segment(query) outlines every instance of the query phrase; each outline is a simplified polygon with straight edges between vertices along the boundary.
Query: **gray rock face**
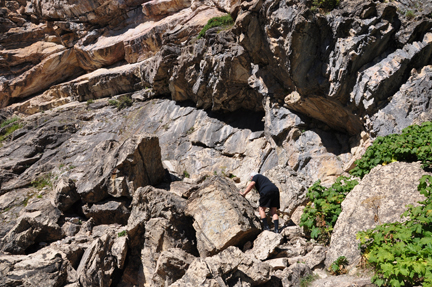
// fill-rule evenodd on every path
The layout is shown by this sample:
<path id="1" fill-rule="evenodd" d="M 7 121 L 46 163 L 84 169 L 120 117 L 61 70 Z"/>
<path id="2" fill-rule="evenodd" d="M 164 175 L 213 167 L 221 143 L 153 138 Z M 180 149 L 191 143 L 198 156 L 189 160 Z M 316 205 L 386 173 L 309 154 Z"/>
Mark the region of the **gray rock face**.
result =
<path id="1" fill-rule="evenodd" d="M 179 248 L 173 248 L 162 252 L 158 259 L 153 278 L 152 278 L 155 285 L 160 286 L 166 285 L 170 285 L 182 277 L 193 261 L 195 257 Z"/>
<path id="2" fill-rule="evenodd" d="M 185 274 L 181 279 L 176 281 L 171 287 L 190 286 L 220 286 L 233 285 L 239 282 L 241 284 L 247 284 L 250 286 L 257 286 L 270 280 L 270 265 L 261 262 L 252 255 L 243 254 L 238 248 L 231 246 L 214 256 L 205 258 L 206 259 L 200 258 L 194 260 Z"/>
<path id="3" fill-rule="evenodd" d="M 430 105 L 432 94 L 432 85 L 429 80 L 432 73 L 432 66 L 426 66 L 418 73 L 414 70 L 412 70 L 410 78 L 408 80 L 392 98 L 387 106 L 386 106 L 371 117 L 368 127 L 371 134 L 378 136 L 383 136 L 395 133 L 401 133 L 403 129 L 413 124 L 419 124 L 425 121 L 430 121 L 432 117 L 430 109 L 426 108 Z"/>
<path id="4" fill-rule="evenodd" d="M 196 231 L 197 243 L 197 247 L 199 252 L 202 257 L 209 256 L 219 252 L 230 246 L 245 242 L 252 238 L 259 233 L 260 228 L 260 224 L 255 215 L 252 207 L 239 193 L 238 189 L 226 179 L 219 177 L 214 177 L 207 180 L 207 182 L 189 198 L 187 207 L 186 214 L 193 217 L 194 221 L 193 225 Z"/>
<path id="5" fill-rule="evenodd" d="M 274 253 L 275 253 L 276 248 L 280 245 L 283 239 L 283 237 L 279 234 L 269 231 L 263 231 L 257 238 L 254 242 L 254 245 L 252 249 L 248 251 L 252 254 L 254 254 L 256 258 L 262 261 L 263 261 L 267 259 Z"/>
<path id="6" fill-rule="evenodd" d="M 65 286 L 71 277 L 76 276 L 76 272 L 71 266 L 63 253 L 53 249 L 45 248 L 37 252 L 29 255 L 12 256 L 10 255 L 0 255 L 0 286 L 45 286 L 49 287 L 60 286 Z"/>
<path id="7" fill-rule="evenodd" d="M 400 216 L 407 209 L 406 205 L 411 204 L 415 205 L 425 197 L 417 191 L 420 177 L 425 173 L 420 167 L 420 163 L 411 163 L 395 162 L 384 166 L 377 166 L 367 175 L 361 181 L 348 195 L 342 204 L 342 211 L 336 223 L 331 239 L 330 245 L 325 262 L 326 266 L 330 266 L 339 256 L 345 256 L 350 264 L 355 264 L 360 258 L 360 252 L 356 238 L 356 232 L 374 228 L 377 224 L 389 223 L 401 220 Z"/>
<path id="8" fill-rule="evenodd" d="M 154 185 L 160 182 L 164 178 L 165 174 L 161 160 L 159 142 L 157 137 L 142 135 L 137 135 L 120 144 L 111 140 L 103 142 L 96 147 L 84 176 L 77 184 L 77 191 L 84 202 L 97 202 L 103 199 L 109 195 L 116 197 L 124 196 L 131 197 L 136 189 L 148 185 Z M 104 153 L 108 158 L 99 156 Z"/>
<path id="9" fill-rule="evenodd" d="M 130 210 L 128 208 L 128 202 L 123 200 L 123 201 L 120 200 L 116 201 L 112 200 L 112 201 L 101 202 L 99 203 L 93 204 L 89 208 L 88 204 L 83 206 L 83 211 L 84 215 L 88 218 L 93 218 L 96 225 L 103 224 L 110 224 L 117 223 L 122 225 L 126 225 L 130 214 Z"/>
<path id="10" fill-rule="evenodd" d="M 93 286 L 97 285 L 102 286 L 110 286 L 113 278 L 111 277 L 116 268 L 122 268 L 126 256 L 127 248 L 125 237 L 117 237 L 116 233 L 104 234 L 101 238 L 96 239 L 85 252 L 77 269 L 79 276 L 79 283 L 83 286 Z"/>
<path id="11" fill-rule="evenodd" d="M 17 222 L 13 228 L 0 240 L 0 250 L 3 252 L 7 252 L 13 254 L 22 254 L 32 245 L 37 242 L 46 241 L 54 241 L 63 237 L 61 229 L 58 223 L 61 213 L 58 209 L 51 205 L 49 201 L 43 199 L 34 202 L 25 207 L 22 211 L 20 217 L 16 220 Z"/>
<path id="12" fill-rule="evenodd" d="M 80 200 L 80 197 L 76 190 L 75 184 L 73 180 L 64 178 L 61 178 L 57 183 L 55 189 L 55 194 L 54 203 L 58 208 L 59 210 L 63 211 L 67 211 L 73 204 L 79 200 Z"/>

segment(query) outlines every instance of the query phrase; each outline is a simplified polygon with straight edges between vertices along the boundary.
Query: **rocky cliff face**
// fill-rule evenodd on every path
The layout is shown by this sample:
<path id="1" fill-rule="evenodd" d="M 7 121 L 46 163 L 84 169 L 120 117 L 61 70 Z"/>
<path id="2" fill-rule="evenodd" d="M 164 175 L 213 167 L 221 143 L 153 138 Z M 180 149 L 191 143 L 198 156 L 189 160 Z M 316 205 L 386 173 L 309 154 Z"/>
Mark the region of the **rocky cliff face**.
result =
<path id="1" fill-rule="evenodd" d="M 250 171 L 257 171 L 269 177 L 281 190 L 281 224 L 296 216 L 307 202 L 306 189 L 319 178 L 326 186 L 349 170 L 375 137 L 399 132 L 408 125 L 432 120 L 432 5 L 429 0 L 407 1 L 378 1 L 344 0 L 332 11 L 317 9 L 310 0 L 260 0 L 124 1 L 0 0 L 0 138 L 2 146 L 0 150 L 0 269 L 2 286 L 78 286 L 286 286 L 299 286 L 300 279 L 342 255 L 355 259 L 357 255 L 343 238 L 351 238 L 359 228 L 357 223 L 345 224 L 347 214 L 357 214 L 355 202 L 366 201 L 359 189 L 371 191 L 370 184 L 398 174 L 411 167 L 392 164 L 364 179 L 347 199 L 326 260 L 326 247 L 307 241 L 297 227 L 285 228 L 281 234 L 262 232 L 256 212 L 257 195 L 252 193 L 244 200 L 237 191 L 245 187 Z M 234 25 L 210 29 L 199 39 L 198 34 L 209 18 L 232 14 Z M 378 184 L 372 197 L 389 193 L 383 184 Z M 368 285 L 368 278 L 346 277 L 352 283 Z M 394 221 L 382 205 L 382 221 Z M 397 211 L 403 210 L 403 196 L 396 196 Z M 413 192 L 414 181 L 403 193 Z M 423 171 L 416 169 L 415 178 Z"/>

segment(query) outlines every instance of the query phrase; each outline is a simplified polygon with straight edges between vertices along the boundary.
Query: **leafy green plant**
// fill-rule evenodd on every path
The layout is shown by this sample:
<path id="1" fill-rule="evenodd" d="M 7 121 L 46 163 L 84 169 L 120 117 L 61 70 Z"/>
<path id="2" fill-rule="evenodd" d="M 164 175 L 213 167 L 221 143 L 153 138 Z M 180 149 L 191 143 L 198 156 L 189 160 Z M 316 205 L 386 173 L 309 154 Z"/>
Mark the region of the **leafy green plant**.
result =
<path id="1" fill-rule="evenodd" d="M 422 205 L 416 207 L 409 205 L 407 211 L 400 216 L 409 219 L 403 222 L 387 223 L 357 234 L 357 238 L 360 239 L 360 248 L 364 257 L 375 269 L 376 273 L 372 279 L 373 283 L 379 286 L 413 286 L 422 284 L 422 286 L 432 286 L 432 176 L 424 175 L 420 180 L 418 189 L 426 198 L 426 200 L 418 202 Z"/>
<path id="2" fill-rule="evenodd" d="M 214 17 L 210 19 L 200 32 L 198 36 L 198 39 L 203 38 L 205 34 L 208 29 L 215 27 L 228 27 L 234 24 L 234 21 L 230 14 L 229 16 L 229 14 L 219 17 Z"/>
<path id="3" fill-rule="evenodd" d="M 345 256 L 340 256 L 330 265 L 329 270 L 332 275 L 336 275 L 345 274 L 347 271 L 345 267 L 348 265 L 348 262 Z"/>
<path id="4" fill-rule="evenodd" d="M 366 151 L 366 152 L 361 159 L 356 161 L 356 167 L 349 172 L 355 176 L 362 178 L 369 173 L 371 169 L 379 164 L 385 164 L 396 161 L 404 161 L 406 162 L 421 161 L 423 169 L 432 169 L 432 122 L 425 122 L 421 125 L 413 125 L 403 129 L 402 134 L 393 134 L 382 137 L 377 137 L 371 146 Z"/>
<path id="5" fill-rule="evenodd" d="M 316 274 L 311 273 L 306 276 L 302 278 L 301 278 L 300 282 L 300 286 L 303 287 L 307 287 L 314 281 L 320 277 Z"/>
<path id="6" fill-rule="evenodd" d="M 340 176 L 331 187 L 327 188 L 321 185 L 319 180 L 312 185 L 308 190 L 307 195 L 311 201 L 305 208 L 302 217 L 301 215 L 300 226 L 304 227 L 305 231 L 311 238 L 316 239 L 324 243 L 328 243 L 334 226 L 341 211 L 341 204 L 347 195 L 358 183 L 357 181 L 351 178 Z"/>
<path id="7" fill-rule="evenodd" d="M 122 231 L 118 233 L 118 237 L 123 237 L 127 235 L 127 231 L 125 230 Z"/>
<path id="8" fill-rule="evenodd" d="M 87 99 L 87 106 L 88 106 L 93 103 L 94 103 L 94 100 L 93 99 L 89 99 L 88 101 Z"/>

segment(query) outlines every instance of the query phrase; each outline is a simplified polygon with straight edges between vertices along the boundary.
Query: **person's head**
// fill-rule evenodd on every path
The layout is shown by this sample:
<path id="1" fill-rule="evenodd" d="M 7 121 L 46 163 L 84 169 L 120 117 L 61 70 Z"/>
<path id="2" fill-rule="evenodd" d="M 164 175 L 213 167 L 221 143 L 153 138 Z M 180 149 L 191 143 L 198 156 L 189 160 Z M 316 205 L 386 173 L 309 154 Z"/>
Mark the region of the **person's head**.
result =
<path id="1" fill-rule="evenodd" d="M 257 174 L 259 173 L 255 172 L 251 172 L 250 176 L 250 180 L 252 180 L 253 177 Z"/>

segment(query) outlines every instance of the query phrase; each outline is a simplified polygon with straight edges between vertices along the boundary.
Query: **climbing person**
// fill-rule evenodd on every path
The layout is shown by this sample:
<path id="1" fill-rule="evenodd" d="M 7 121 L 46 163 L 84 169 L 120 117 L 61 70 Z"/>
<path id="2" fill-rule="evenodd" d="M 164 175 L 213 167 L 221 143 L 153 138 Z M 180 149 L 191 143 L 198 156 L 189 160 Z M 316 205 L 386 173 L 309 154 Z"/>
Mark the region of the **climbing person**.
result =
<path id="1" fill-rule="evenodd" d="M 269 228 L 266 217 L 266 209 L 270 207 L 270 214 L 272 217 L 274 224 L 274 232 L 279 234 L 279 230 L 278 226 L 279 220 L 277 211 L 280 207 L 280 196 L 279 189 L 266 177 L 253 171 L 250 175 L 250 182 L 243 193 L 241 191 L 240 194 L 244 197 L 254 186 L 260 194 L 259 205 L 259 212 L 262 223 L 265 230 L 269 230 Z"/>

